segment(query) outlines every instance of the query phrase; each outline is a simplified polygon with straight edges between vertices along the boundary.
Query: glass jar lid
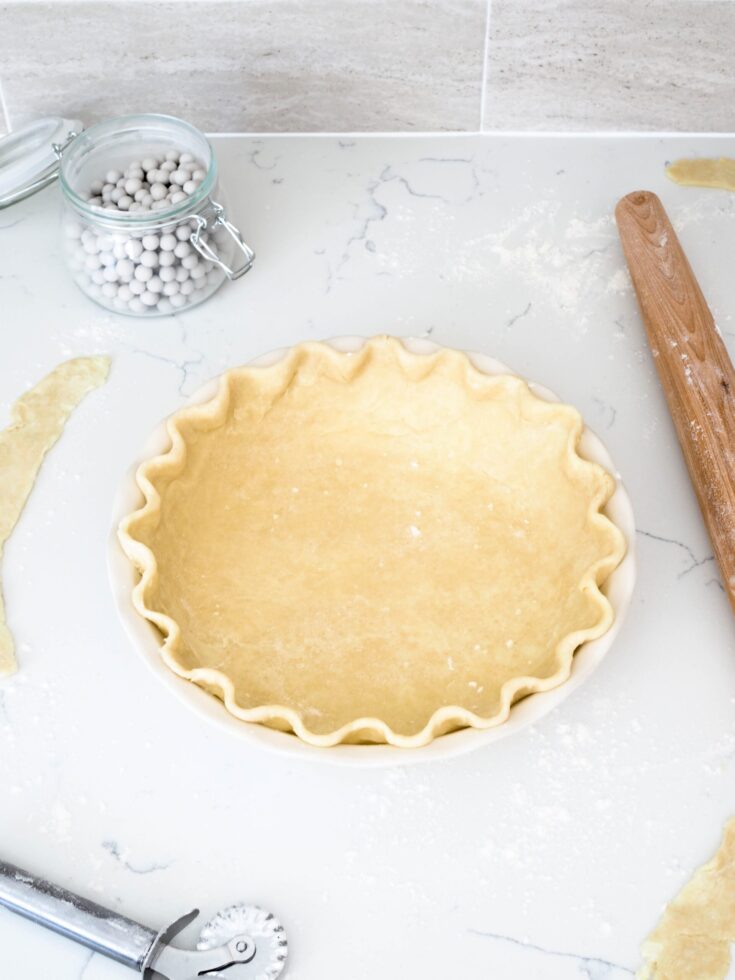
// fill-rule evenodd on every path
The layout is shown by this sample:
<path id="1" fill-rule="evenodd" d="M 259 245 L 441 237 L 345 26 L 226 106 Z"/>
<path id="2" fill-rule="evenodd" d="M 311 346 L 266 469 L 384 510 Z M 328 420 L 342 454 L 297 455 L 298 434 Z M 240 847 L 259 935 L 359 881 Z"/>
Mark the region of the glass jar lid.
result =
<path id="1" fill-rule="evenodd" d="M 0 139 L 0 210 L 29 196 L 51 183 L 58 176 L 62 151 L 83 129 L 83 124 L 78 120 L 72 120 L 59 117 L 47 117 L 32 122 Z"/>

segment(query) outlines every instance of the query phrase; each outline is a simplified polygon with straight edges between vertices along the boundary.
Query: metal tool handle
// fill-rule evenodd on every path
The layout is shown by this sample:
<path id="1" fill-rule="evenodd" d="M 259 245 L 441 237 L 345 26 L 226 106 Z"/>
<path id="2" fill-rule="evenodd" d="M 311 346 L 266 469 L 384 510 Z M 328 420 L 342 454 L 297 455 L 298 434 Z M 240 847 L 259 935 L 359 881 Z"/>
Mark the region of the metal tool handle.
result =
<path id="1" fill-rule="evenodd" d="M 158 934 L 136 922 L 50 883 L 8 863 L 0 861 L 0 905 L 139 972 L 157 938 Z"/>

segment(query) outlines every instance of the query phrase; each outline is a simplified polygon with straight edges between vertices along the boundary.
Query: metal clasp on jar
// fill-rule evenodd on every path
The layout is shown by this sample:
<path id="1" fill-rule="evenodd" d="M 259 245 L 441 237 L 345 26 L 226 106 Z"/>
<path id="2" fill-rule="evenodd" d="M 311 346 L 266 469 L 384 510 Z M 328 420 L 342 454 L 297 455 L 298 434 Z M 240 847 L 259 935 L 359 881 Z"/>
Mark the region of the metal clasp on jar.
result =
<path id="1" fill-rule="evenodd" d="M 244 241 L 239 230 L 230 222 L 226 218 L 224 208 L 215 201 L 211 201 L 207 209 L 201 214 L 195 215 L 194 219 L 197 223 L 197 227 L 190 237 L 190 242 L 196 251 L 205 259 L 213 263 L 224 272 L 228 279 L 235 280 L 246 274 L 251 268 L 255 258 L 255 253 Z M 202 234 L 206 231 L 214 231 L 218 228 L 222 228 L 227 231 L 244 257 L 243 264 L 237 268 L 233 269 L 224 262 L 208 242 L 202 240 Z"/>
<path id="2" fill-rule="evenodd" d="M 68 131 L 67 135 L 62 143 L 56 142 L 51 142 L 51 147 L 56 158 L 60 161 L 64 152 L 79 134 L 73 129 Z"/>

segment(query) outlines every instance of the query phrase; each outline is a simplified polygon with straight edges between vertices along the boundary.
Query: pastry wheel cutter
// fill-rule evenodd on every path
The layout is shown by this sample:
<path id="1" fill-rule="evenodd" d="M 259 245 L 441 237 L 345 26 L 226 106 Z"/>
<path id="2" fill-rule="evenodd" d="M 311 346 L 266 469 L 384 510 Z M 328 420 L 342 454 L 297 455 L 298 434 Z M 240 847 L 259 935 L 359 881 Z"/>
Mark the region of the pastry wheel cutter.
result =
<path id="1" fill-rule="evenodd" d="M 283 927 L 271 913 L 253 905 L 237 904 L 222 910 L 202 928 L 197 948 L 193 950 L 172 945 L 170 941 L 199 915 L 196 908 L 158 932 L 0 860 L 0 905 L 46 927 L 136 971 L 143 980 L 260 980 L 275 980 L 284 969 L 289 947 Z"/>

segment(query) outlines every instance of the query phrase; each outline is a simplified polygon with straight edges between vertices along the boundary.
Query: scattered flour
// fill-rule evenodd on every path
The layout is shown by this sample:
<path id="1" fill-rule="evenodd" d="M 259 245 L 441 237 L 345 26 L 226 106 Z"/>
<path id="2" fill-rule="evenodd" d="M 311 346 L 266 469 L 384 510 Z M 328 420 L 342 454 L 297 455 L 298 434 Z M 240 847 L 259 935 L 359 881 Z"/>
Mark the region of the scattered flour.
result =
<path id="1" fill-rule="evenodd" d="M 622 256 L 617 249 L 617 233 L 612 215 L 593 218 L 577 216 L 567 219 L 560 202 L 543 200 L 530 205 L 503 227 L 488 234 L 484 242 L 485 247 L 498 262 L 501 270 L 523 279 L 533 290 L 533 296 L 573 315 L 577 328 L 584 334 L 588 321 L 589 300 L 600 292 L 601 282 L 605 293 L 622 294 L 633 289 Z"/>

